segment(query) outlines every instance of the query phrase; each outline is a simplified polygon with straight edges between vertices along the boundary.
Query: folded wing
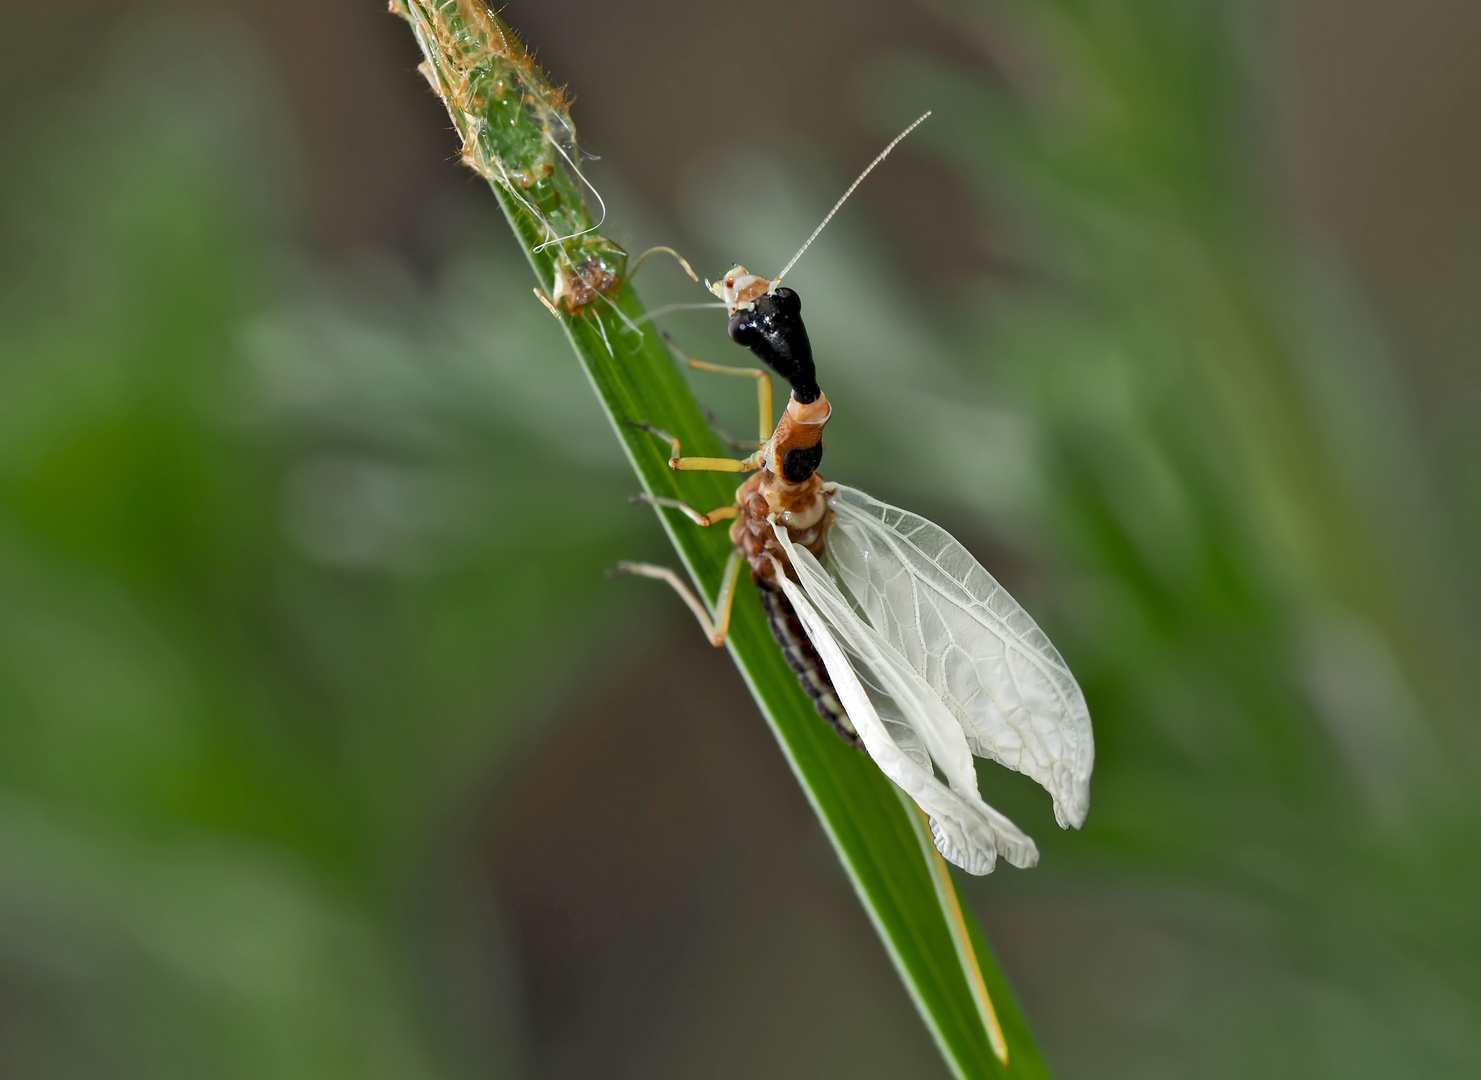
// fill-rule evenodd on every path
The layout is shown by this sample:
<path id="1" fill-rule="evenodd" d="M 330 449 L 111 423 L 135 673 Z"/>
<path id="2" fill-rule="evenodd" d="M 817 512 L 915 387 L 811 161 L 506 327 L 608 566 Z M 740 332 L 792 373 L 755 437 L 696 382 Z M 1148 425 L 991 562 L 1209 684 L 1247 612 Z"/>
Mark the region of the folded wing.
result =
<path id="1" fill-rule="evenodd" d="M 1079 827 L 1087 815 L 1094 750 L 1090 719 L 1084 697 L 1062 657 L 1029 615 L 960 543 L 938 526 L 912 513 L 884 504 L 855 489 L 837 484 L 827 544 L 828 566 L 863 619 L 934 692 L 964 732 L 970 751 L 1032 777 L 1052 794 L 1058 824 Z"/>
<path id="2" fill-rule="evenodd" d="M 802 584 L 779 575 L 780 583 L 828 672 L 834 687 L 868 753 L 885 774 L 915 800 L 928 815 L 937 847 L 948 860 L 974 874 L 990 873 L 999 854 L 1018 867 L 1035 865 L 1038 855 L 1032 840 L 980 798 L 969 746 L 959 723 L 945 708 L 937 694 L 895 648 L 861 618 L 831 577 L 808 550 L 794 546 L 784 528 L 775 531 Z"/>

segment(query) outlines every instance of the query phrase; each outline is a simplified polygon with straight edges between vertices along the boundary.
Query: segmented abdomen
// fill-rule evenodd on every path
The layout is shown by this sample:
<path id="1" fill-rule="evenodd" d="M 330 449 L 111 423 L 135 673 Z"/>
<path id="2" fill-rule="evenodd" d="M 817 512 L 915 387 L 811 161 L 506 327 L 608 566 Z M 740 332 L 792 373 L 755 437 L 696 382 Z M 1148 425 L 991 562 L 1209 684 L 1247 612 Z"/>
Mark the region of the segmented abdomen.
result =
<path id="1" fill-rule="evenodd" d="M 810 641 L 790 602 L 780 590 L 763 579 L 758 579 L 759 589 L 770 628 L 779 645 L 788 664 L 796 674 L 818 712 L 844 740 L 857 748 L 860 740 L 838 698 L 821 658 Z"/>

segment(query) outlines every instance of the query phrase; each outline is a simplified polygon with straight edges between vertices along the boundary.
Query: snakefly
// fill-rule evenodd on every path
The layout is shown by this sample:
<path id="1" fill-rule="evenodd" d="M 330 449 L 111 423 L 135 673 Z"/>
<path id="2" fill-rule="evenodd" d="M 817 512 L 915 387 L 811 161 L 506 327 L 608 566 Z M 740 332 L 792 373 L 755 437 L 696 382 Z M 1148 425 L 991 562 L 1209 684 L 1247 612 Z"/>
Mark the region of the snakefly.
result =
<path id="1" fill-rule="evenodd" d="M 1060 827 L 1081 826 L 1087 814 L 1094 744 L 1085 698 L 1063 659 L 1031 617 L 959 542 L 936 524 L 839 483 L 825 482 L 818 472 L 831 405 L 819 384 L 797 293 L 779 282 L 861 181 L 924 116 L 893 141 L 852 185 L 790 263 L 772 280 L 735 267 L 711 287 L 729 311 L 728 334 L 789 384 L 792 392 L 773 430 L 770 377 L 764 369 L 726 368 L 690 360 L 694 368 L 755 376 L 760 387 L 761 447 L 745 459 L 685 457 L 676 438 L 644 425 L 672 447 L 672 469 L 750 473 L 731 504 L 703 514 L 676 500 L 643 496 L 638 501 L 675 508 L 702 527 L 730 519 L 731 552 L 712 618 L 702 602 L 672 568 L 623 562 L 618 571 L 665 580 L 685 600 L 716 647 L 724 643 L 742 561 L 759 589 L 771 630 L 821 716 L 845 739 L 862 749 L 925 811 L 940 854 L 972 875 L 990 873 L 1000 854 L 1016 867 L 1032 867 L 1039 856 L 1033 840 L 980 797 L 972 756 L 987 758 L 1027 775 L 1049 791 Z"/>

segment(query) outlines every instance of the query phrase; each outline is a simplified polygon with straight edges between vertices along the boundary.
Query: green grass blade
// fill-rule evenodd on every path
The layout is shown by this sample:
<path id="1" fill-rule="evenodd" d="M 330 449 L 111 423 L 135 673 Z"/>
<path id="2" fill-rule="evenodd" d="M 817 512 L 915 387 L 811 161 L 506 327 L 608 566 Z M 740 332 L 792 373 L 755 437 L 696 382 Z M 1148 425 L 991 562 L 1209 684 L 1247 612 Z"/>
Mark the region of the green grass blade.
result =
<path id="1" fill-rule="evenodd" d="M 409 21 L 425 55 L 424 74 L 446 104 L 464 143 L 464 161 L 488 179 L 546 294 L 566 301 L 561 322 L 645 490 L 707 509 L 732 503 L 737 477 L 710 473 L 675 473 L 667 467 L 668 448 L 626 422 L 649 421 L 678 437 L 688 454 L 725 455 L 665 345 L 650 324 L 636 324 L 644 309 L 624 278 L 626 255 L 592 229 L 576 164 L 574 132 L 562 95 L 550 87 L 509 30 L 477 0 L 395 0 L 393 10 Z M 735 602 L 728 647 L 855 886 L 855 890 L 952 1072 L 963 1079 L 1005 1075 L 990 1034 L 996 1015 L 1013 1076 L 1039 1077 L 1050 1075 L 993 954 L 968 911 L 963 909 L 915 810 L 866 756 L 848 747 L 820 720 L 772 638 L 754 588 L 743 586 Z M 716 595 L 729 547 L 725 529 L 701 530 L 674 511 L 659 510 L 660 519 L 686 569 L 707 598 Z M 585 288 L 559 288 L 575 280 Z"/>

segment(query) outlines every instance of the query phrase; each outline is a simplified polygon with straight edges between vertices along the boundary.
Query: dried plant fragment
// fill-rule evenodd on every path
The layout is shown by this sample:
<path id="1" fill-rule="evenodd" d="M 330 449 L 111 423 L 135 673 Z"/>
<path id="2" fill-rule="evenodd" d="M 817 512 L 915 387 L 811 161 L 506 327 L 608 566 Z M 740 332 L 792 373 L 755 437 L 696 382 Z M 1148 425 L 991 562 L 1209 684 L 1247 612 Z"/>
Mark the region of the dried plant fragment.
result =
<path id="1" fill-rule="evenodd" d="M 572 315 L 620 287 L 628 260 L 624 249 L 596 232 L 586 205 L 579 162 L 581 158 L 565 92 L 551 85 L 517 37 L 481 0 L 392 0 L 391 12 L 409 21 L 427 60 L 418 68 L 444 103 L 463 143 L 461 159 L 469 168 L 506 191 L 535 239 L 535 251 L 549 253 L 552 262 L 553 302 Z"/>

